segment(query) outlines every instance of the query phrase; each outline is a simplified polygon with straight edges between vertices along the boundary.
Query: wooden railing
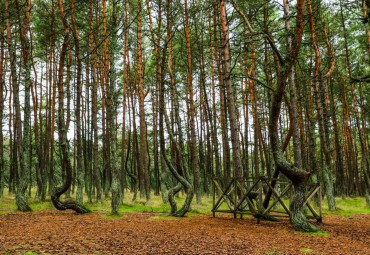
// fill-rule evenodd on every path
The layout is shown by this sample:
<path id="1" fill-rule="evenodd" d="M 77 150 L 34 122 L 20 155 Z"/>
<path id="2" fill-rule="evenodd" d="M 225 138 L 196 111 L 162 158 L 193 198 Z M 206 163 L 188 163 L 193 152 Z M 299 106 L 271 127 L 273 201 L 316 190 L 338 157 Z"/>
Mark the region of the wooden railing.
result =
<path id="1" fill-rule="evenodd" d="M 251 214 L 258 219 L 258 223 L 262 217 L 263 218 L 270 219 L 268 218 L 290 216 L 290 212 L 289 207 L 283 199 L 285 197 L 289 197 L 293 186 L 290 181 L 270 178 L 263 176 L 256 178 L 235 178 L 213 177 L 213 209 L 212 207 L 213 217 L 215 217 L 216 212 L 223 213 L 233 213 L 235 219 L 239 213 L 240 217 L 244 214 Z M 317 185 L 310 186 L 304 203 L 312 214 L 310 218 L 315 218 L 318 222 L 322 222 L 321 193 L 321 187 Z M 316 211 L 314 207 L 310 203 L 311 199 L 318 193 L 318 204 L 319 212 Z M 263 205 L 266 193 L 272 192 L 271 200 L 266 208 Z M 279 211 L 273 210 L 274 206 L 279 202 L 283 209 L 283 211 Z M 227 209 L 220 209 L 225 204 L 227 205 Z M 278 190 L 281 186 L 283 191 Z M 272 184 L 273 181 L 275 185 Z"/>

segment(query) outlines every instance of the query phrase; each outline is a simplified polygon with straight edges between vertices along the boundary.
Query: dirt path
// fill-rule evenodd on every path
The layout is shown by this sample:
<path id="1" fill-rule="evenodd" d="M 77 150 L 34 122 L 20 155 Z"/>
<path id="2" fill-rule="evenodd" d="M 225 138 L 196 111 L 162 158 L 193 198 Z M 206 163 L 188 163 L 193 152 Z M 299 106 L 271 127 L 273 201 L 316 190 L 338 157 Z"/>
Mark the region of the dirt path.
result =
<path id="1" fill-rule="evenodd" d="M 213 219 L 210 215 L 199 215 L 181 219 L 166 218 L 158 217 L 158 213 L 126 213 L 124 218 L 110 219 L 103 219 L 104 213 L 93 213 L 86 215 L 77 215 L 72 212 L 61 212 L 54 210 L 46 210 L 42 212 L 14 214 L 0 214 L 0 254 L 22 254 L 33 251 L 39 254 L 363 254 L 370 254 L 370 215 L 360 215 L 336 217 L 325 217 L 321 229 L 327 231 L 326 234 L 303 234 L 294 231 L 287 220 L 277 223 L 263 221 L 259 225 L 254 218 L 233 219 L 230 215 L 220 215 Z"/>

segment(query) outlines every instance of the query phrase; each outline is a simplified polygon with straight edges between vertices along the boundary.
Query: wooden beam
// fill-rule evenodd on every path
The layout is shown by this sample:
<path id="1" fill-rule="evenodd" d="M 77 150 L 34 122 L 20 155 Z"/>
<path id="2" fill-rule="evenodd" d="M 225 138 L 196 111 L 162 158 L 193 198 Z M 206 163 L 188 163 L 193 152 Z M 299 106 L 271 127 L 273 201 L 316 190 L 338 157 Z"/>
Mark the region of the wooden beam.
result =
<path id="1" fill-rule="evenodd" d="M 287 206 L 281 198 L 279 194 L 278 194 L 274 188 L 272 188 L 272 187 L 268 181 L 264 179 L 265 182 L 269 187 L 272 191 L 273 193 L 279 201 L 284 208 L 286 212 L 290 215 L 290 211 Z M 289 184 L 290 186 L 293 184 Z"/>
<path id="2" fill-rule="evenodd" d="M 279 200 L 275 200 L 273 203 L 268 206 L 262 214 L 263 215 L 264 215 L 269 212 L 272 208 L 276 204 L 280 201 Z M 289 184 L 282 192 L 280 195 L 280 197 L 283 197 L 291 188 L 291 184 Z"/>

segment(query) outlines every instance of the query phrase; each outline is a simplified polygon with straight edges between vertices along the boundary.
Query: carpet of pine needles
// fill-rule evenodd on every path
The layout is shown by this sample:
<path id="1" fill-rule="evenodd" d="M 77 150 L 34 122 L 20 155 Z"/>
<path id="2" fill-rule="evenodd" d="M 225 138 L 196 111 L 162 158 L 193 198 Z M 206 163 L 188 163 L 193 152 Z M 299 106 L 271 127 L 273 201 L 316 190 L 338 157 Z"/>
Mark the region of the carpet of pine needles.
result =
<path id="1" fill-rule="evenodd" d="M 0 214 L 0 254 L 364 254 L 370 254 L 370 214 L 343 216 L 328 216 L 323 219 L 324 223 L 320 227 L 324 232 L 316 234 L 305 234 L 294 231 L 288 220 L 284 219 L 280 222 L 272 222 L 262 221 L 259 225 L 254 217 L 245 217 L 241 219 L 233 219 L 232 215 L 220 214 L 214 218 L 210 215 L 193 215 L 183 218 L 164 217 L 159 213 L 125 213 L 123 218 L 106 218 L 106 213 L 96 212 L 84 215 L 78 215 L 71 211 L 43 210 L 38 212 L 28 213 L 20 213 Z"/>

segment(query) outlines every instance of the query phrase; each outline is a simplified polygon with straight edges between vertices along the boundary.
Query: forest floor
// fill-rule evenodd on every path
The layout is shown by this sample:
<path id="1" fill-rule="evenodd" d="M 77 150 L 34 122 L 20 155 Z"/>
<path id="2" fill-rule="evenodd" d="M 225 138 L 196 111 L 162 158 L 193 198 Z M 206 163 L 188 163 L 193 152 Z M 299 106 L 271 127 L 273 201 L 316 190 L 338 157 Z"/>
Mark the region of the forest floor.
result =
<path id="1" fill-rule="evenodd" d="M 93 207 L 93 212 L 85 215 L 78 215 L 72 211 L 58 211 L 52 208 L 51 202 L 41 203 L 31 202 L 33 213 L 22 213 L 7 207 L 9 201 L 0 200 L 0 254 L 150 254 L 269 254 L 370 254 L 370 214 L 367 209 L 361 214 L 347 213 L 342 209 L 335 213 L 330 215 L 324 212 L 323 224 L 319 225 L 321 232 L 313 234 L 295 232 L 287 218 L 279 222 L 262 221 L 258 224 L 256 219 L 250 216 L 235 219 L 229 214 L 217 214 L 214 219 L 210 213 L 204 213 L 201 209 L 195 210 L 186 217 L 182 218 L 176 218 L 168 216 L 168 212 L 153 204 L 146 209 L 138 208 L 126 204 L 120 207 L 122 213 L 120 217 L 112 217 L 107 214 L 109 210 L 100 210 Z M 352 199 L 345 203 L 354 203 L 357 201 Z M 135 202 L 137 206 L 142 202 Z M 136 209 L 143 210 L 137 213 Z M 341 205 L 340 200 L 337 204 Z"/>

